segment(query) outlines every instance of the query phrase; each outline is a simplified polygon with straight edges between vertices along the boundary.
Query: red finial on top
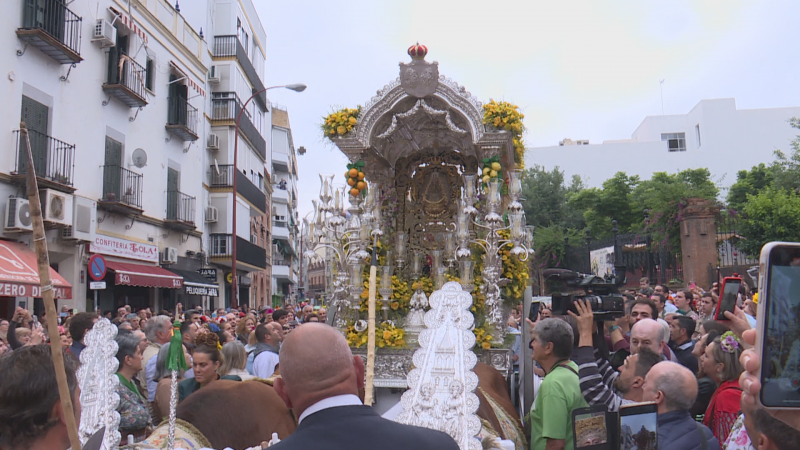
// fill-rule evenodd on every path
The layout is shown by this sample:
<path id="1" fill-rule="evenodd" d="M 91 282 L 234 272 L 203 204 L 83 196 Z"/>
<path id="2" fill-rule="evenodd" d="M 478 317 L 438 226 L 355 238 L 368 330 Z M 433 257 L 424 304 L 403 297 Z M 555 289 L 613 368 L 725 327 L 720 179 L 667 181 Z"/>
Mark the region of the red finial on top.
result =
<path id="1" fill-rule="evenodd" d="M 416 44 L 408 48 L 408 53 L 410 57 L 414 60 L 423 60 L 428 52 L 427 46 L 421 45 L 417 42 Z"/>

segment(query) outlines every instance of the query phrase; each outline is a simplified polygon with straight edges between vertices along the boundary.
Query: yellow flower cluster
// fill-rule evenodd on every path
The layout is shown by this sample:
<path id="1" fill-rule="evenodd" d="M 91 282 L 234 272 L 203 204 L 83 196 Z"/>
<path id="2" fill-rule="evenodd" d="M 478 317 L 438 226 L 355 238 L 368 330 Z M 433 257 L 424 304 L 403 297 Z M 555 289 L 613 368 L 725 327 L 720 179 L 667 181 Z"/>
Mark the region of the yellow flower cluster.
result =
<path id="1" fill-rule="evenodd" d="M 525 130 L 523 122 L 524 114 L 520 113 L 518 106 L 508 102 L 502 101 L 497 101 L 492 99 L 489 103 L 483 105 L 484 114 L 483 119 L 483 123 L 499 130 L 504 130 L 510 132 L 513 137 L 513 143 L 515 151 L 515 161 L 520 168 L 524 168 L 524 157 L 525 147 L 522 136 Z"/>
<path id="2" fill-rule="evenodd" d="M 339 137 L 343 136 L 352 130 L 356 126 L 358 117 L 361 111 L 360 105 L 358 108 L 343 108 L 337 111 L 332 112 L 325 117 L 322 124 L 322 128 L 324 136 L 330 138 Z"/>
<path id="3" fill-rule="evenodd" d="M 486 331 L 485 327 L 474 327 L 473 332 L 476 338 L 476 346 L 485 350 L 491 349 L 492 343 L 492 335 Z"/>
<path id="4" fill-rule="evenodd" d="M 521 300 L 529 278 L 528 267 L 526 262 L 511 254 L 511 248 L 508 244 L 499 251 L 502 259 L 502 266 L 503 276 L 511 281 L 502 289 L 502 294 L 504 298 L 514 305 L 518 304 Z M 509 230 L 503 230 L 498 233 L 504 239 L 510 239 L 510 234 Z"/>
<path id="5" fill-rule="evenodd" d="M 434 284 L 430 277 L 426 276 L 421 276 L 418 281 L 414 282 L 412 285 L 412 290 L 416 291 L 418 289 L 422 289 L 425 293 L 427 297 L 431 297 L 430 296 L 434 290 Z"/>
<path id="6" fill-rule="evenodd" d="M 376 337 L 375 341 L 378 348 L 403 348 L 406 344 L 404 337 L 404 329 L 396 327 L 387 322 L 385 322 L 376 327 Z M 366 330 L 362 332 L 357 332 L 352 324 L 346 328 L 345 336 L 350 347 L 359 348 L 365 346 L 368 340 L 368 333 Z"/>

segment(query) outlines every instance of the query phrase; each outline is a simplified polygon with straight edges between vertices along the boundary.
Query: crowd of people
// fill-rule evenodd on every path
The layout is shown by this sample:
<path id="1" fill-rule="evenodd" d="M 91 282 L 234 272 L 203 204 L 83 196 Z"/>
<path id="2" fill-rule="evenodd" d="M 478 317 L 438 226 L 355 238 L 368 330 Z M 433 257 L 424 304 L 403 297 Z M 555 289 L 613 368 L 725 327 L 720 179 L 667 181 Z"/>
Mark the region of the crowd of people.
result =
<path id="1" fill-rule="evenodd" d="M 529 344 L 537 375 L 542 378 L 530 414 L 530 450 L 571 449 L 582 446 L 573 439 L 572 411 L 594 404 L 615 412 L 629 404 L 651 401 L 657 409 L 658 450 L 789 450 L 800 441 L 800 424 L 796 413 L 777 413 L 760 408 L 754 399 L 758 392 L 758 356 L 753 350 L 758 296 L 744 285 L 735 312 L 725 312 L 725 320 L 714 320 L 719 291 L 715 283 L 707 292 L 694 285 L 677 291 L 661 285 L 651 287 L 644 278 L 639 289 L 624 291 L 624 314 L 610 322 L 597 322 L 590 305 L 578 299 L 567 315 L 557 315 L 544 303 L 536 321 L 522 318 L 520 308 L 514 310 L 508 324 L 512 332 L 528 325 L 532 338 Z M 336 407 L 339 412 L 350 411 L 380 427 L 389 426 L 363 409 L 348 409 L 361 405 L 356 396 L 363 387 L 363 365 L 353 359 L 342 336 L 330 327 L 308 323 L 326 321 L 326 311 L 306 305 L 281 309 L 201 311 L 197 308 L 183 311 L 179 304 L 174 314 L 164 311 L 156 315 L 147 309 L 135 312 L 125 305 L 110 319 L 117 328 L 120 434 L 140 440 L 169 415 L 171 371 L 166 366 L 173 333 L 179 330 L 187 369 L 179 372 L 178 401 L 184 401 L 189 395 L 220 380 L 274 379 L 276 392 L 304 420 L 303 408 L 313 412 Z M 39 320 L 20 307 L 11 320 L 0 323 L 0 449 L 35 448 L 29 442 L 68 443 L 57 394 L 47 338 Z M 79 397 L 74 371 L 80 365 L 87 335 L 101 315 L 62 310 L 60 330 L 71 392 Z M 403 431 L 413 438 L 449 448 L 454 444 L 442 435 Z M 315 337 L 329 342 L 332 350 L 320 352 L 299 344 Z M 320 442 L 305 430 L 292 440 L 302 443 Z M 331 422 L 347 418 L 333 413 L 315 414 L 315 421 L 325 415 Z M 19 396 L 26 392 L 25 408 L 37 410 L 20 414 Z M 517 333 L 513 360 L 518 364 L 522 355 Z M 319 375 L 320 379 L 304 386 L 303 379 Z M 325 394 L 312 395 L 316 381 Z M 339 370 L 348 377 L 330 377 Z M 307 366 L 320 363 L 331 370 Z M 275 377 L 279 362 L 283 377 Z M 324 384 L 329 381 L 338 383 L 336 389 Z M 357 420 L 341 426 L 356 427 Z M 28 395 L 33 385 L 36 395 Z M 64 448 L 57 445 L 38 448 Z"/>
<path id="2" fill-rule="evenodd" d="M 167 369 L 167 356 L 174 327 L 180 330 L 187 370 L 179 372 L 178 397 L 180 402 L 192 393 L 220 379 L 243 381 L 256 377 L 266 379 L 272 377 L 279 362 L 279 349 L 282 342 L 294 329 L 306 323 L 323 322 L 328 318 L 326 309 L 303 304 L 297 308 L 291 303 L 280 309 L 265 308 L 247 311 L 230 310 L 204 311 L 197 308 L 184 311 L 179 303 L 174 312 L 162 311 L 157 316 L 148 309 L 133 312 L 128 305 L 119 308 L 114 316 L 108 311 L 103 316 L 118 328 L 116 334 L 119 385 L 117 392 L 119 396 L 120 432 L 122 436 L 132 435 L 137 442 L 146 437 L 154 427 L 166 419 L 169 413 L 171 371 Z M 45 320 L 41 322 L 26 309 L 17 308 L 11 320 L 0 320 L 0 359 L 48 344 Z M 59 316 L 61 345 L 72 367 L 79 367 L 86 336 L 101 315 L 89 312 L 78 313 L 64 308 Z"/>
<path id="3" fill-rule="evenodd" d="M 800 437 L 798 429 L 790 427 L 745 398 L 740 380 L 748 377 L 745 365 L 755 356 L 751 351 L 757 318 L 758 295 L 743 284 L 738 304 L 733 313 L 725 312 L 725 320 L 714 320 L 720 290 L 716 282 L 706 291 L 693 284 L 685 289 L 674 290 L 662 285 L 651 287 L 648 278 L 642 278 L 639 290 L 624 290 L 624 315 L 611 322 L 597 322 L 589 303 L 577 299 L 574 310 L 563 316 L 555 317 L 547 304 L 542 307 L 537 321 L 524 320 L 531 329 L 531 349 L 537 375 L 543 376 L 531 412 L 531 450 L 579 447 L 573 440 L 571 411 L 590 405 L 603 405 L 610 411 L 619 411 L 623 405 L 640 402 L 655 402 L 658 412 L 658 450 L 740 450 L 763 449 L 786 450 L 797 447 Z M 509 327 L 518 330 L 524 325 L 518 308 L 509 321 Z M 515 345 L 515 359 L 519 359 L 519 350 Z"/>

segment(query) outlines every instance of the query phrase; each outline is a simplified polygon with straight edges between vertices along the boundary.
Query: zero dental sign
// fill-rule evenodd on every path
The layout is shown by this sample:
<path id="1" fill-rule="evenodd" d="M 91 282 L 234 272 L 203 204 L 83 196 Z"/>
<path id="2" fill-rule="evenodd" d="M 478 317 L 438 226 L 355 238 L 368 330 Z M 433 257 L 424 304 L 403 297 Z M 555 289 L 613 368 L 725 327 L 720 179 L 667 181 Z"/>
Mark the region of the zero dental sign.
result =
<path id="1" fill-rule="evenodd" d="M 137 260 L 159 263 L 159 253 L 157 245 L 139 243 L 122 239 L 98 234 L 90 245 L 89 252 L 96 253 Z"/>

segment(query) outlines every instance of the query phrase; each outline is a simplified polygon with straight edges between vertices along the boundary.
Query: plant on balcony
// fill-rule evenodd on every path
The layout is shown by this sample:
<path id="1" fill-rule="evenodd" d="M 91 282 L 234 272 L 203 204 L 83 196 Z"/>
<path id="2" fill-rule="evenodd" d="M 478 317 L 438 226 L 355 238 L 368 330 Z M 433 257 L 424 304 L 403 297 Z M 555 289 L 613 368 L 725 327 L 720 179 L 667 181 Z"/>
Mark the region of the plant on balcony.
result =
<path id="1" fill-rule="evenodd" d="M 321 126 L 324 136 L 330 139 L 337 137 L 342 137 L 351 131 L 356 126 L 361 110 L 360 104 L 357 108 L 343 108 L 332 112 L 323 118 L 323 122 Z"/>
<path id="2" fill-rule="evenodd" d="M 510 132 L 513 137 L 513 142 L 515 153 L 515 161 L 520 168 L 524 168 L 524 158 L 525 148 L 523 140 L 523 135 L 525 127 L 522 121 L 524 118 L 524 114 L 520 113 L 518 106 L 508 102 L 502 101 L 497 101 L 492 99 L 489 103 L 483 105 L 484 114 L 483 118 L 483 122 L 487 127 Z"/>

